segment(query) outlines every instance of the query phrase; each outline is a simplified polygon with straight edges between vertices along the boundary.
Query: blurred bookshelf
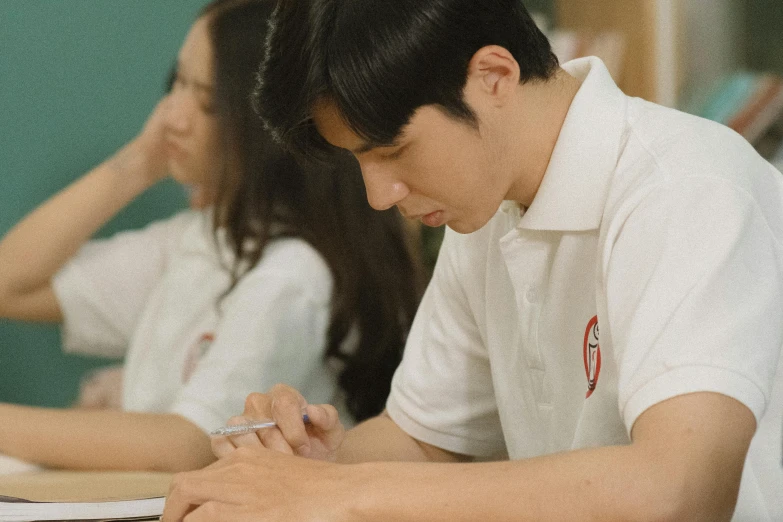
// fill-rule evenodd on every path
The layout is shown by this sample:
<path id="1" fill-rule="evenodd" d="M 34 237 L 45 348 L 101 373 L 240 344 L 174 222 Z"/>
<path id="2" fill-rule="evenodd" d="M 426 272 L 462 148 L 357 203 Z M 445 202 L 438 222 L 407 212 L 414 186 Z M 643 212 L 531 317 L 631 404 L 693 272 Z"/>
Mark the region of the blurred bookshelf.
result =
<path id="1" fill-rule="evenodd" d="M 718 121 L 736 130 L 752 143 L 762 155 L 783 171 L 783 0 L 607 0 L 525 0 L 525 4 L 548 34 L 562 62 L 583 55 L 596 55 L 603 59 L 618 84 L 626 93 Z"/>

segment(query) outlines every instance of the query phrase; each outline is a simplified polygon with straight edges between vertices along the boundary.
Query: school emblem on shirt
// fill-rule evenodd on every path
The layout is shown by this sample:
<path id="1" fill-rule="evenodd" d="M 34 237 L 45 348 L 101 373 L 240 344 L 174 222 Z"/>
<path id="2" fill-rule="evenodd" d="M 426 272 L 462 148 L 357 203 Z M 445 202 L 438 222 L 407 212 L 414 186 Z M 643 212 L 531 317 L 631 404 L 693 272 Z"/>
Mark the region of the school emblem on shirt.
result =
<path id="1" fill-rule="evenodd" d="M 191 346 L 186 355 L 182 371 L 182 383 L 187 383 L 195 371 L 201 358 L 205 355 L 214 340 L 214 333 L 208 332 L 200 336 L 198 340 Z"/>
<path id="2" fill-rule="evenodd" d="M 597 315 L 589 321 L 585 332 L 583 348 L 583 352 L 584 362 L 588 385 L 586 399 L 591 396 L 596 387 L 600 372 L 601 366 L 601 355 L 599 343 L 599 329 Z"/>

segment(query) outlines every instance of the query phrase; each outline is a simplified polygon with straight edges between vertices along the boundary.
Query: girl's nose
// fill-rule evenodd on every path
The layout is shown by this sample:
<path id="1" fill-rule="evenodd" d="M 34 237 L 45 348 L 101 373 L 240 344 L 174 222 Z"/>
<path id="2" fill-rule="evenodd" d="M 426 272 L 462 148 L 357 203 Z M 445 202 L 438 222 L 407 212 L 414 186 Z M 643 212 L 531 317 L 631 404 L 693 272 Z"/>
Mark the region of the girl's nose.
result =
<path id="1" fill-rule="evenodd" d="M 180 92 L 173 92 L 166 101 L 165 114 L 165 123 L 167 128 L 175 133 L 182 134 L 189 132 L 192 124 L 192 109 L 185 96 Z"/>

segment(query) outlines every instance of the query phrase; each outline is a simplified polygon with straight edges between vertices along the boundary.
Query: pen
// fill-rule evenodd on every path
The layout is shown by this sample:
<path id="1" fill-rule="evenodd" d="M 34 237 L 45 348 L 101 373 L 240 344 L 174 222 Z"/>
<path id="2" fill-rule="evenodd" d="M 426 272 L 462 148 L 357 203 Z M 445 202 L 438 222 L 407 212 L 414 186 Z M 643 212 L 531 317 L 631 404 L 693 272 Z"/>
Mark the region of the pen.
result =
<path id="1" fill-rule="evenodd" d="M 252 433 L 258 430 L 278 426 L 275 421 L 270 419 L 240 424 L 225 426 L 214 430 L 210 432 L 210 436 L 231 436 Z M 310 422 L 309 418 L 307 414 L 303 414 L 303 420 L 306 424 Z"/>

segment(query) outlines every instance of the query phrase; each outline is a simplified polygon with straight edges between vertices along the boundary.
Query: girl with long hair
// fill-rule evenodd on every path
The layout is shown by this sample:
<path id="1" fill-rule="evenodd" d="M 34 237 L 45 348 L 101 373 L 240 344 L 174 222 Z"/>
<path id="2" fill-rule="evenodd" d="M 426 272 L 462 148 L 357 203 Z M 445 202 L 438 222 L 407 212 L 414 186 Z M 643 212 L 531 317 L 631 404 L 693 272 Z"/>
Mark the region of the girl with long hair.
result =
<path id="1" fill-rule="evenodd" d="M 169 92 L 159 103 L 139 135 L 115 154 L 28 215 L 0 243 L 0 316 L 14 319 L 62 322 L 65 349 L 92 354 L 125 356 L 121 410 L 101 408 L 60 410 L 0 404 L 0 453 L 48 467 L 79 469 L 182 470 L 198 468 L 213 460 L 208 433 L 241 409 L 247 394 L 282 382 L 299 388 L 314 402 L 338 402 L 356 422 L 381 412 L 419 298 L 419 264 L 411 257 L 402 223 L 395 211 L 377 213 L 367 205 L 359 169 L 348 157 L 337 157 L 328 164 L 304 164 L 273 143 L 253 109 L 251 99 L 273 2 L 269 0 L 217 0 L 204 8 L 182 44 Z M 190 188 L 192 208 L 140 230 L 121 233 L 106 240 L 88 240 L 110 218 L 140 194 L 168 175 Z"/>

